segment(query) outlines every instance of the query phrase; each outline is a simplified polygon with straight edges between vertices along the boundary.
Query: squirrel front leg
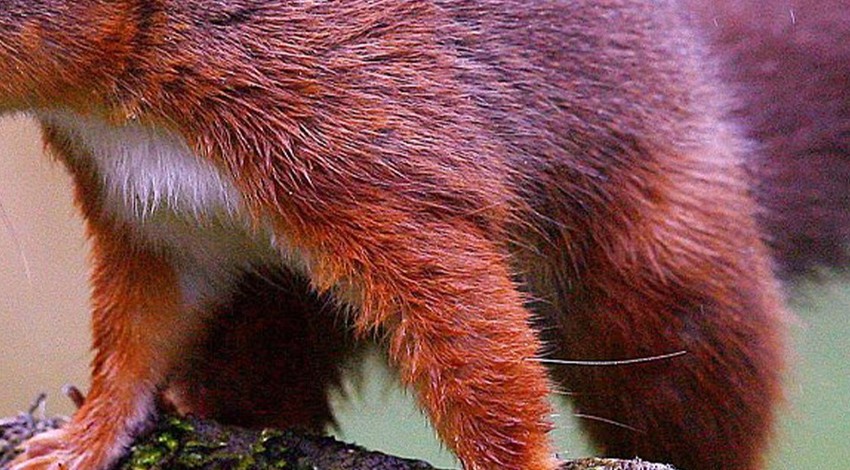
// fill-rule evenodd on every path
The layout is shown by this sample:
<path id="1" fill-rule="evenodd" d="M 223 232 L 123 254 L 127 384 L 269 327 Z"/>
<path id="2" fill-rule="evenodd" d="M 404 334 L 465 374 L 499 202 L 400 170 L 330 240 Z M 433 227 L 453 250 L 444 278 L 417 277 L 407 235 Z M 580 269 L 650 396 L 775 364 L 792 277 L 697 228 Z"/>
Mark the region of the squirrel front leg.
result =
<path id="1" fill-rule="evenodd" d="M 323 247 L 334 247 L 333 251 L 312 252 L 311 277 L 319 287 L 335 287 L 341 296 L 358 307 L 355 322 L 359 333 L 377 332 L 385 335 L 391 361 L 398 367 L 403 383 L 415 389 L 419 401 L 444 443 L 454 451 L 466 469 L 505 469 L 550 470 L 557 465 L 548 438 L 550 409 L 547 399 L 549 388 L 545 370 L 533 360 L 541 348 L 520 294 L 510 276 L 506 256 L 480 232 L 459 225 L 434 223 L 412 233 L 400 231 L 386 237 L 338 228 L 334 230 L 322 229 L 315 239 Z"/>
<path id="2" fill-rule="evenodd" d="M 91 224 L 94 266 L 93 277 L 93 346 L 95 350 L 90 391 L 84 404 L 62 430 L 34 438 L 25 445 L 25 452 L 11 465 L 11 470 L 104 470 L 120 458 L 136 433 L 142 428 L 154 409 L 154 394 L 172 365 L 181 346 L 194 330 L 196 322 L 191 315 L 184 314 L 175 271 L 166 259 L 133 244 L 126 235 L 111 227 Z"/>

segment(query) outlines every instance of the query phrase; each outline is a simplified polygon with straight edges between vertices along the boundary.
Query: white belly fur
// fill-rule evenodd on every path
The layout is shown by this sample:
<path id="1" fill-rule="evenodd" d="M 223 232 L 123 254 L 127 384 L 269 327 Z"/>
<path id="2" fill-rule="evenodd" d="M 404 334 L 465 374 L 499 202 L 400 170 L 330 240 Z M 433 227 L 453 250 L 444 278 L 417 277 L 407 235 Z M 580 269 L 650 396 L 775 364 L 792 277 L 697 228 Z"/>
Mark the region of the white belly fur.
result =
<path id="1" fill-rule="evenodd" d="M 39 113 L 40 119 L 60 129 L 87 150 L 100 175 L 107 214 L 134 227 L 134 231 L 150 248 L 162 251 L 172 258 L 181 282 L 187 308 L 199 308 L 225 299 L 242 273 L 260 265 L 282 264 L 284 259 L 276 248 L 270 233 L 256 233 L 251 231 L 241 196 L 231 181 L 209 162 L 196 156 L 181 137 L 164 130 L 136 125 L 117 127 L 94 118 L 89 118 L 66 112 Z"/>

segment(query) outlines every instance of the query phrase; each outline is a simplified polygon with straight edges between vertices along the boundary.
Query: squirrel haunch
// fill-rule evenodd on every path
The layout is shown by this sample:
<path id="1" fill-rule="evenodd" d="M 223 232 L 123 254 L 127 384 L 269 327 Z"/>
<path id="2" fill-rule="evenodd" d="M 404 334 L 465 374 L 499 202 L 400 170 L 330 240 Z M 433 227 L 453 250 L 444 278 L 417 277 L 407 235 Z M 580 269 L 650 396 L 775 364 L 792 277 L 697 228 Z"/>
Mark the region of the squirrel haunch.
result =
<path id="1" fill-rule="evenodd" d="M 726 91 L 703 69 L 704 52 L 673 2 L 368 1 L 314 2 L 174 0 L 7 1 L 0 13 L 0 109 L 33 111 L 42 122 L 49 147 L 71 172 L 93 244 L 93 320 L 95 356 L 90 397 L 65 430 L 33 441 L 12 469 L 106 469 L 151 414 L 161 389 L 177 408 L 248 425 L 287 424 L 315 430 L 332 419 L 325 399 L 356 339 L 379 337 L 404 384 L 412 388 L 440 436 L 468 469 L 552 470 L 557 465 L 548 437 L 550 379 L 570 392 L 579 414 L 600 418 L 583 424 L 598 447 L 609 455 L 666 461 L 688 469 L 759 469 L 772 425 L 784 362 L 784 311 L 743 166 L 747 143 L 725 116 Z M 668 360 L 616 367 L 555 367 L 550 377 L 538 359 L 629 360 L 681 351 L 688 353 Z M 296 360 L 311 369 L 309 381 L 274 374 Z M 304 400 L 304 409 L 280 409 L 261 396 Z"/>

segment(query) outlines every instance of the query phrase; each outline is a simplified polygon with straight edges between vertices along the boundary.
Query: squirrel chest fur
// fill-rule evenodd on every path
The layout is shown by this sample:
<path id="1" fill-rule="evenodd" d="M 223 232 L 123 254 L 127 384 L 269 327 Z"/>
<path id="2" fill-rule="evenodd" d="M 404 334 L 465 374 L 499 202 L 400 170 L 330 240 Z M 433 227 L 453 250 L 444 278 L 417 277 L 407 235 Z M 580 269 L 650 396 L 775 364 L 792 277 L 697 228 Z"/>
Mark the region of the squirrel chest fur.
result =
<path id="1" fill-rule="evenodd" d="M 166 396 L 181 410 L 247 426 L 279 425 L 319 430 L 333 421 L 327 397 L 352 349 L 348 341 L 377 338 L 404 385 L 411 387 L 441 438 L 468 470 L 553 470 L 558 463 L 548 437 L 551 410 L 547 398 L 553 382 L 569 391 L 591 437 L 606 454 L 666 461 L 690 470 L 760 469 L 780 391 L 784 349 L 784 308 L 758 228 L 742 162 L 747 143 L 724 117 L 725 92 L 703 68 L 705 56 L 674 1 L 603 0 L 553 1 L 359 0 L 345 1 L 183 0 L 0 0 L 0 96 L 0 110 L 32 112 L 41 120 L 48 146 L 70 168 L 91 239 L 94 355 L 91 391 L 68 427 L 32 440 L 12 470 L 106 470 Z M 625 361 L 632 366 L 586 368 L 542 365 L 565 360 Z M 628 359 L 663 358 L 634 364 Z"/>
<path id="2" fill-rule="evenodd" d="M 126 226 L 134 234 L 135 242 L 162 253 L 174 262 L 181 282 L 181 290 L 187 304 L 196 308 L 225 301 L 233 292 L 240 276 L 255 269 L 284 264 L 282 251 L 269 228 L 252 224 L 241 195 L 231 180 L 210 162 L 195 155 L 181 136 L 166 130 L 134 123 L 117 126 L 95 117 L 87 117 L 69 112 L 47 112 L 39 115 L 40 120 L 63 134 L 80 148 L 79 157 L 82 161 L 63 162 L 72 168 L 83 166 L 91 169 L 98 186 L 92 189 L 100 194 L 103 214 Z"/>

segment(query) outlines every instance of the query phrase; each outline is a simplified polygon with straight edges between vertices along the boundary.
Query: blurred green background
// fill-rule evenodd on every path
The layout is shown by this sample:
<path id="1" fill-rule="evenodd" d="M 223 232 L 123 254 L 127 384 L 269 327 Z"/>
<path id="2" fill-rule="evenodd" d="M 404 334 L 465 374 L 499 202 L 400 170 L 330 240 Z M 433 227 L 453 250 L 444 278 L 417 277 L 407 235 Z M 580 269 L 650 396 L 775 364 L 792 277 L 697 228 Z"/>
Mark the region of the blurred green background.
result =
<path id="1" fill-rule="evenodd" d="M 88 355 L 86 264 L 86 247 L 80 222 L 71 203 L 71 193 L 64 170 L 43 156 L 36 131 L 30 122 L 18 118 L 0 121 L 0 251 L 0 405 L 0 416 L 12 415 L 28 407 L 30 401 L 42 390 L 51 393 L 50 412 L 68 413 L 72 407 L 58 392 L 65 382 L 85 386 Z M 788 379 L 789 403 L 773 455 L 772 469 L 827 469 L 850 468 L 850 316 L 850 279 L 846 282 L 832 280 L 819 285 L 798 286 L 793 292 L 792 306 L 799 318 L 792 328 L 796 345 L 793 372 Z M 458 467 L 452 457 L 442 448 L 409 394 L 399 390 L 375 357 L 368 362 L 361 385 L 348 387 L 347 398 L 336 402 L 342 439 L 359 443 L 365 447 L 404 456 L 421 458 L 448 469 Z M 559 450 L 567 459 L 591 454 L 567 408 L 561 408 L 555 438 Z"/>

